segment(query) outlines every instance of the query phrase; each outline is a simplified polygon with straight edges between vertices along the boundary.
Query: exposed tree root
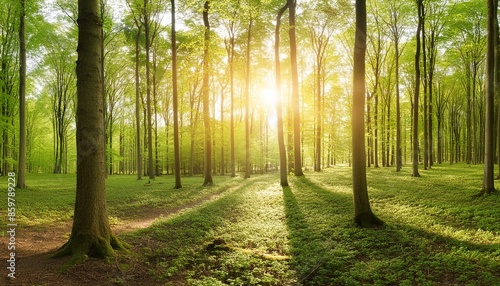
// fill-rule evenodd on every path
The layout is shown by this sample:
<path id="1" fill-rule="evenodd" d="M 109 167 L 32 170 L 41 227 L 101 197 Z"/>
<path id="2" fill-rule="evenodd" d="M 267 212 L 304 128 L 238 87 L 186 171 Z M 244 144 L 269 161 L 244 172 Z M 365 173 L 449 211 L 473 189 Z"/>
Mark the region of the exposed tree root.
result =
<path id="1" fill-rule="evenodd" d="M 355 215 L 354 221 L 358 227 L 365 228 L 376 228 L 384 226 L 384 222 L 376 216 L 370 211 L 369 212 L 363 213 L 356 216 Z"/>
<path id="2" fill-rule="evenodd" d="M 473 198 L 478 198 L 485 197 L 491 195 L 500 195 L 500 192 L 498 190 L 494 189 L 482 189 L 478 194 L 474 195 L 473 194 Z"/>
<path id="3" fill-rule="evenodd" d="M 120 250 L 127 251 L 131 246 L 126 243 L 119 240 L 114 234 L 110 234 L 108 238 L 85 233 L 80 233 L 70 237 L 69 241 L 65 244 L 50 257 L 53 258 L 60 258 L 70 256 L 71 258 L 65 264 L 63 268 L 67 269 L 75 265 L 84 262 L 89 257 L 101 258 L 108 261 L 116 256 L 115 250 Z"/>

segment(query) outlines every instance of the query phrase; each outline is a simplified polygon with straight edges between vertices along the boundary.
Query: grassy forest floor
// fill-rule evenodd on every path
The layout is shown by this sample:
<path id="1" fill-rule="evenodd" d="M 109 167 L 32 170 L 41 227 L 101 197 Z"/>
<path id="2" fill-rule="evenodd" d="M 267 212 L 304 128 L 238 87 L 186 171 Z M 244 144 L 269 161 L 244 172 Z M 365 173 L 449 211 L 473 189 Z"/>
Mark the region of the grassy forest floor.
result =
<path id="1" fill-rule="evenodd" d="M 374 212 L 387 223 L 380 229 L 357 229 L 352 220 L 353 215 L 350 167 L 329 168 L 320 173 L 306 172 L 303 178 L 290 177 L 290 188 L 280 188 L 278 173 L 253 176 L 249 179 L 215 176 L 215 187 L 202 188 L 202 177 L 183 178 L 184 189 L 173 190 L 173 177 L 163 175 L 148 185 L 147 180 L 138 181 L 132 176 L 110 176 L 107 181 L 110 221 L 115 232 L 133 247 L 130 253 L 119 252 L 116 260 L 107 263 L 92 259 L 65 271 L 60 270 L 66 259 L 48 259 L 49 255 L 70 237 L 75 190 L 75 175 L 52 175 L 30 174 L 27 181 L 29 189 L 16 192 L 17 250 L 16 279 L 7 279 L 7 226 L 0 234 L 0 252 L 2 262 L 0 284 L 13 285 L 301 285 L 500 285 L 500 195 L 477 197 L 482 184 L 482 166 L 453 165 L 443 164 L 428 171 L 420 170 L 422 178 L 412 178 L 409 165 L 398 174 L 391 168 L 368 169 L 369 194 Z M 7 187 L 1 193 L 5 198 L 0 214 L 6 221 Z"/>

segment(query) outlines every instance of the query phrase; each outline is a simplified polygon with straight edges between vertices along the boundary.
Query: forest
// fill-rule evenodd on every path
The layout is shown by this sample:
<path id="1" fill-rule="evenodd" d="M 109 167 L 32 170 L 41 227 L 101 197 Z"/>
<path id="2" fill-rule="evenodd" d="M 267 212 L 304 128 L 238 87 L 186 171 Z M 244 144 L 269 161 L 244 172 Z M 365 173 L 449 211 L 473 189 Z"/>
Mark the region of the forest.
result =
<path id="1" fill-rule="evenodd" d="M 0 0 L 0 94 L 1 104 L 0 177 L 5 179 L 4 203 L 0 212 L 7 225 L 2 233 L 2 259 L 7 262 L 6 284 L 18 285 L 500 285 L 500 225 L 495 219 L 500 213 L 500 201 L 495 185 L 500 176 L 500 39 L 497 11 L 499 1 L 459 0 L 374 1 L 370 0 L 203 0 L 78 0 Z"/>

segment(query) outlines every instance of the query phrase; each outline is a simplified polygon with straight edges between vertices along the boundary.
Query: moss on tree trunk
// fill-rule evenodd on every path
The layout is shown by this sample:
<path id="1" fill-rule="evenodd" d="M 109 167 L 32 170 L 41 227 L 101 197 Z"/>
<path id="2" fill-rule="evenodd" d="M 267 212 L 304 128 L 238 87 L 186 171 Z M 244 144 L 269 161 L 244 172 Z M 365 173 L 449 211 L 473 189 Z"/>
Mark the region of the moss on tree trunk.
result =
<path id="1" fill-rule="evenodd" d="M 101 258 L 108 258 L 115 255 L 114 249 L 125 249 L 127 245 L 120 242 L 113 234 L 109 224 L 106 203 L 105 174 L 106 170 L 105 159 L 103 112 L 102 108 L 103 104 L 101 79 L 101 39 L 100 30 L 101 22 L 98 13 L 98 0 L 78 0 L 78 58 L 76 71 L 77 77 L 77 120 L 76 129 L 77 151 L 77 184 L 73 226 L 69 241 L 56 252 L 53 257 L 71 256 L 70 265 L 79 262 L 89 256 Z"/>

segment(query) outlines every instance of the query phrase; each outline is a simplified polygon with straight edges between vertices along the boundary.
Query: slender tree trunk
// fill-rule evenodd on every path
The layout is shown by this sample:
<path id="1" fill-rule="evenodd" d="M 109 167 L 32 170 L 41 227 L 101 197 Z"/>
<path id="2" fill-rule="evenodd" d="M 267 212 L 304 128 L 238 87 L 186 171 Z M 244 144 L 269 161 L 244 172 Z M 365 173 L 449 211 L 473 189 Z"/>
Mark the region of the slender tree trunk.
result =
<path id="1" fill-rule="evenodd" d="M 115 256 L 114 249 L 125 249 L 124 245 L 115 237 L 110 228 L 106 204 L 105 171 L 104 129 L 102 104 L 100 62 L 101 45 L 99 28 L 101 24 L 98 12 L 98 0 L 78 0 L 78 58 L 76 71 L 77 75 L 77 99 L 78 103 L 76 127 L 77 133 L 77 177 L 76 198 L 72 231 L 69 241 L 59 250 L 53 256 L 58 257 L 69 255 L 73 257 L 70 263 L 86 260 L 87 255 L 103 258 Z"/>
<path id="2" fill-rule="evenodd" d="M 144 21 L 146 48 L 145 47 L 146 57 L 146 105 L 147 115 L 146 121 L 147 125 L 148 161 L 148 171 L 149 179 L 154 179 L 155 175 L 153 169 L 153 151 L 152 128 L 151 101 L 150 75 L 150 51 L 151 43 L 150 39 L 149 14 L 150 13 L 149 8 L 148 0 L 144 0 Z"/>
<path id="3" fill-rule="evenodd" d="M 244 178 L 250 178 L 251 169 L 250 154 L 250 90 L 249 92 L 250 86 L 250 54 L 251 36 L 253 21 L 252 17 L 249 22 L 247 38 L 246 62 L 245 89 L 245 141 L 246 145 L 245 168 L 245 174 Z"/>
<path id="4" fill-rule="evenodd" d="M 19 133 L 19 156 L 18 160 L 17 187 L 20 188 L 26 188 L 26 180 L 25 176 L 26 170 L 26 109 L 25 105 L 26 87 L 26 59 L 25 26 L 25 0 L 20 0 L 21 9 L 20 18 L 20 26 L 19 33 L 20 45 L 20 49 L 19 88 L 19 122 L 20 126 Z"/>
<path id="5" fill-rule="evenodd" d="M 111 157 L 112 155 L 110 151 L 108 155 L 108 150 L 107 146 L 108 142 L 108 138 L 111 139 L 111 135 L 107 133 L 108 122 L 106 121 L 107 115 L 106 89 L 105 66 L 105 36 L 104 27 L 102 24 L 100 27 L 100 38 L 102 43 L 101 48 L 101 62 L 100 60 L 101 68 L 101 76 L 102 80 L 101 83 L 102 87 L 101 91 L 103 100 L 103 117 L 104 129 L 105 133 L 104 140 L 106 156 L 105 157 L 105 163 L 110 165 L 110 174 L 112 173 L 111 166 L 112 162 L 108 162 L 108 157 L 111 161 Z M 100 15 L 101 23 L 104 23 L 105 19 L 105 4 L 103 0 L 99 0 L 100 11 Z M 107 178 L 107 171 L 104 176 Z"/>
<path id="6" fill-rule="evenodd" d="M 139 56 L 140 49 L 139 45 L 141 30 L 141 26 L 138 25 L 138 30 L 136 35 L 135 44 L 135 110 L 136 132 L 136 140 L 137 172 L 137 179 L 140 180 L 142 179 L 142 154 L 141 135 L 140 124 L 141 126 L 140 111 L 140 88 L 139 65 Z"/>
<path id="7" fill-rule="evenodd" d="M 321 171 L 321 161 L 322 157 L 321 155 L 322 133 L 322 98 L 321 77 L 320 77 L 322 65 L 322 59 L 320 51 L 318 51 L 317 59 L 316 59 L 318 67 L 317 68 L 317 80 L 316 84 L 317 92 L 316 97 L 317 95 L 316 102 L 316 128 L 315 157 L 315 164 L 314 169 L 317 173 Z"/>
<path id="8" fill-rule="evenodd" d="M 172 25 L 171 29 L 172 47 L 172 76 L 173 98 L 173 110 L 174 132 L 174 167 L 175 183 L 174 188 L 178 189 L 182 188 L 181 177 L 180 149 L 179 139 L 178 108 L 178 100 L 177 77 L 177 54 L 176 37 L 175 4 L 175 0 L 171 0 L 171 5 Z"/>
<path id="9" fill-rule="evenodd" d="M 158 107 L 157 100 L 157 80 L 156 76 L 157 72 L 157 54 L 155 50 L 153 50 L 153 76 L 152 80 L 153 92 L 153 102 L 154 124 L 154 146 L 155 144 L 154 151 L 155 155 L 154 156 L 154 166 L 155 174 L 156 176 L 160 176 L 159 162 L 160 162 L 159 158 L 158 137 L 158 116 L 157 105 Z"/>
<path id="10" fill-rule="evenodd" d="M 384 223 L 375 216 L 371 210 L 367 188 L 366 167 L 364 114 L 365 100 L 365 60 L 367 31 L 366 18 L 366 0 L 356 0 L 356 26 L 354 52 L 353 83 L 353 100 L 352 123 L 352 158 L 354 209 L 355 209 L 354 218 L 356 224 L 362 227 L 370 227 L 382 225 Z"/>
<path id="11" fill-rule="evenodd" d="M 275 69 L 276 91 L 277 101 L 276 106 L 278 137 L 278 142 L 280 162 L 280 183 L 282 187 L 287 187 L 288 183 L 287 174 L 288 174 L 287 165 L 286 150 L 284 141 L 283 114 L 282 109 L 283 105 L 282 101 L 281 84 L 281 76 L 280 53 L 280 33 L 281 19 L 284 12 L 288 9 L 289 3 L 287 2 L 279 11 L 276 19 L 275 38 L 275 59 L 276 71 Z"/>
<path id="12" fill-rule="evenodd" d="M 302 166 L 301 149 L 301 133 L 300 106 L 298 73 L 297 62 L 296 33 L 295 26 L 296 28 L 296 0 L 287 0 L 289 7 L 289 25 L 290 51 L 291 63 L 292 85 L 292 100 L 293 110 L 294 150 L 294 172 L 296 176 L 303 176 Z"/>
<path id="13" fill-rule="evenodd" d="M 494 77 L 495 61 L 495 20 L 497 17 L 497 10 L 498 0 L 488 0 L 488 6 L 487 29 L 488 33 L 487 44 L 486 75 L 485 112 L 485 143 L 484 168 L 483 187 L 481 193 L 484 194 L 495 192 L 494 179 L 494 156 L 495 152 L 494 147 L 494 83 L 495 75 Z"/>
<path id="14" fill-rule="evenodd" d="M 418 169 L 419 158 L 418 125 L 419 115 L 418 111 L 420 88 L 420 43 L 422 26 L 423 18 L 423 0 L 417 0 L 418 14 L 418 24 L 416 36 L 416 43 L 415 66 L 415 87 L 414 92 L 413 115 L 413 155 L 413 168 L 412 177 L 420 177 Z"/>
<path id="15" fill-rule="evenodd" d="M 210 126 L 209 95 L 209 54 L 210 32 L 210 26 L 208 17 L 209 13 L 210 5 L 210 0 L 205 0 L 204 4 L 203 15 L 203 20 L 205 28 L 204 37 L 204 46 L 203 69 L 203 84 L 202 88 L 203 100 L 203 113 L 204 117 L 205 137 L 205 156 L 204 177 L 205 177 L 203 185 L 206 186 L 213 185 L 212 172 L 212 147 Z"/>
<path id="16" fill-rule="evenodd" d="M 423 66 L 423 85 L 424 89 L 423 94 L 423 113 L 424 141 L 424 170 L 427 170 L 429 167 L 429 163 L 428 165 L 429 159 L 428 134 L 429 130 L 428 125 L 428 84 L 427 61 L 427 50 L 426 46 L 427 42 L 426 40 L 425 21 L 425 7 L 426 6 L 422 5 L 422 14 L 421 30 L 422 52 L 423 60 L 422 58 Z"/>
<path id="17" fill-rule="evenodd" d="M 395 41 L 395 54 L 396 68 L 395 72 L 396 90 L 396 170 L 397 172 L 401 171 L 402 167 L 402 163 L 401 130 L 401 113 L 400 100 L 399 77 L 399 41 L 397 38 Z"/>

